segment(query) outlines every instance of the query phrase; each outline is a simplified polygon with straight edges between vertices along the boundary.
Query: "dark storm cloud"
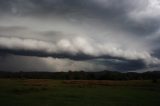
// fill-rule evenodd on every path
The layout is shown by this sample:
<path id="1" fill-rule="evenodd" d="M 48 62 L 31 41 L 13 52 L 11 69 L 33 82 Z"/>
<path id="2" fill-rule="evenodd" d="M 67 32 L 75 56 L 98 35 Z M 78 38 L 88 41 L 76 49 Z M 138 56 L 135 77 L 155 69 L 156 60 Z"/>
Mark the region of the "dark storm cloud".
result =
<path id="1" fill-rule="evenodd" d="M 109 65 L 112 67 L 114 67 L 114 70 L 118 71 L 122 71 L 123 73 L 123 71 L 132 70 L 142 69 L 146 68 L 146 64 L 141 60 L 125 60 L 121 59 L 123 60 L 108 60 L 107 62 L 107 59 L 104 63 L 104 64 Z"/>
<path id="2" fill-rule="evenodd" d="M 4 55 L 6 56 L 0 54 L 0 63 L 1 61 L 0 65 L 1 69 L 0 67 L 0 71 L 55 71 L 55 70 L 53 67 L 52 69 L 49 67 L 42 61 L 40 61 L 42 60 L 35 57 L 32 57 L 31 59 L 31 57 L 17 56 L 12 55 L 8 54 Z"/>
<path id="3" fill-rule="evenodd" d="M 152 55 L 156 57 L 160 58 L 160 47 L 158 48 L 156 48 L 153 53 Z"/>
<path id="4" fill-rule="evenodd" d="M 25 56 L 30 56 L 43 57 L 47 57 L 62 58 L 68 58 L 74 60 L 87 60 L 97 58 L 99 57 L 95 57 L 79 53 L 79 54 L 74 55 L 67 53 L 47 53 L 44 51 L 36 51 L 32 50 L 34 51 L 30 50 L 32 51 L 28 50 L 10 50 L 1 48 L 0 51 L 0 55 L 3 56 L 5 55 L 3 54 L 11 54 Z"/>
<path id="5" fill-rule="evenodd" d="M 31 16 L 37 16 L 39 17 L 60 15 L 64 17 L 71 17 L 75 16 L 79 19 L 82 19 L 77 17 L 79 17 L 94 18 L 106 23 L 110 25 L 110 26 L 117 27 L 121 28 L 123 30 L 127 30 L 132 33 L 138 36 L 141 35 L 147 36 L 147 35 L 152 33 L 156 31 L 159 28 L 160 24 L 154 19 L 144 19 L 142 23 L 133 21 L 128 17 L 128 13 L 137 8 L 141 8 L 139 6 L 143 6 L 147 5 L 147 1 L 145 0 L 135 1 L 137 0 L 121 0 L 121 2 L 117 2 L 117 0 L 99 0 L 101 1 L 93 0 L 65 0 L 15 0 L 1 0 L 0 3 L 0 9 L 2 13 L 9 14 L 26 16 L 30 15 Z"/>
<path id="6" fill-rule="evenodd" d="M 133 70 L 145 68 L 151 64 L 159 64 L 160 62 L 158 53 L 159 43 L 154 39 L 149 39 L 147 38 L 155 34 L 159 36 L 158 32 L 160 28 L 160 22 L 159 17 L 157 13 L 158 9 L 155 4 L 159 0 L 123 0 L 119 1 L 115 0 L 0 0 L 0 24 L 1 22 L 0 31 L 0 54 L 2 57 L 6 54 L 10 54 L 26 56 L 46 57 L 62 58 L 62 59 L 66 58 L 79 61 L 99 59 L 106 59 L 100 64 L 105 64 L 120 70 Z M 113 61 L 108 61 L 107 59 L 115 59 L 121 60 L 121 62 Z M 154 44 L 157 44 L 156 50 L 155 48 Z"/>
<path id="7" fill-rule="evenodd" d="M 26 56 L 14 55 L 9 54 L 5 54 L 5 56 L 0 55 L 0 62 L 1 60 L 0 67 L 0 71 L 19 71 L 35 71 L 52 72 L 59 71 L 59 72 L 71 70 L 76 71 L 82 70 L 89 71 L 95 71 L 93 70 L 100 71 L 106 69 L 107 69 L 107 67 L 99 64 L 96 64 L 85 61 L 76 61 L 68 59 L 62 59 L 46 57 L 45 58 L 41 57 Z"/>

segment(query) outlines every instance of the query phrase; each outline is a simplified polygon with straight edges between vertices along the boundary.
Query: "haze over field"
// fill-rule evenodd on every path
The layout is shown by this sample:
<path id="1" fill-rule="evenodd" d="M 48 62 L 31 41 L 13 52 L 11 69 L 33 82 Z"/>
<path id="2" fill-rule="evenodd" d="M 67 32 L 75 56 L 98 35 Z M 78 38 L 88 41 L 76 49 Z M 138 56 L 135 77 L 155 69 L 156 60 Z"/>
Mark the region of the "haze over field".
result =
<path id="1" fill-rule="evenodd" d="M 77 70 L 94 71 L 109 70 L 122 71 L 145 70 L 154 68 L 155 70 L 160 64 L 160 17 L 160 0 L 84 0 L 0 0 L 0 64 L 1 70 L 45 71 L 60 71 Z"/>

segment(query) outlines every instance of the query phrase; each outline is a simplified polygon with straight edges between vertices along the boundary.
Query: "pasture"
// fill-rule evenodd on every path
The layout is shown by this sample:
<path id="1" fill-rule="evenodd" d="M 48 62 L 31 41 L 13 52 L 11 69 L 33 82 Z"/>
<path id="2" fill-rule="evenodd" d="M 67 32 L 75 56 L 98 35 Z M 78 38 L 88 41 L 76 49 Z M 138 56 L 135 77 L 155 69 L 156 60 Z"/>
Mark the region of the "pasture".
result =
<path id="1" fill-rule="evenodd" d="M 98 80 L 62 80 L 40 79 L 0 79 L 0 106 L 160 106 L 160 80 L 156 83 L 154 83 L 150 80 L 140 80 L 120 81 Z"/>

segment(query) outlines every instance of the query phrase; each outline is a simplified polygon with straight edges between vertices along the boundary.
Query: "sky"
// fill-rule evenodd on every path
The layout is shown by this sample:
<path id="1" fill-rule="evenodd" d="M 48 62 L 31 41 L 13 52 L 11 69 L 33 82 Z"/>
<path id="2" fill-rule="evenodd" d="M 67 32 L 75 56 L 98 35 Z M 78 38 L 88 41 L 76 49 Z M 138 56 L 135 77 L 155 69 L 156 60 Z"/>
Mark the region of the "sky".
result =
<path id="1" fill-rule="evenodd" d="M 87 71 L 98 71 L 107 70 L 125 72 L 127 71 L 144 70 L 155 68 L 160 66 L 160 25 L 160 0 L 89 0 L 0 0 L 0 70 L 7 71 L 45 71 L 53 72 L 58 71 L 58 72 L 71 70 L 76 71 L 82 70 Z"/>

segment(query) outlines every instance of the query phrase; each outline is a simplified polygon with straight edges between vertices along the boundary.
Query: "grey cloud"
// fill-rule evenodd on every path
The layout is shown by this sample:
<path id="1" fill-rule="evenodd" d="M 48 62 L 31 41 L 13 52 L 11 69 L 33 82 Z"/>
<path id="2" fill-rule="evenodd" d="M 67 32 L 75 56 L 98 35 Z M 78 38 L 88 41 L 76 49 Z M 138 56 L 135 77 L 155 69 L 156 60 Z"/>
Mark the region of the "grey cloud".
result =
<path id="1" fill-rule="evenodd" d="M 37 31 L 27 27 L 21 26 L 0 26 L 0 37 L 16 37 L 24 39 L 35 39 L 40 40 L 51 41 L 55 41 L 65 37 L 70 34 L 65 33 L 65 32 L 53 30 L 41 31 Z"/>
<path id="2" fill-rule="evenodd" d="M 38 57 L 23 56 L 11 55 L 9 54 L 4 57 L 5 56 L 0 56 L 0 67 L 1 67 L 0 71 L 36 71 L 51 72 L 60 71 L 58 72 L 71 70 L 76 71 L 82 70 L 89 71 L 99 71 L 103 70 L 108 68 L 107 67 L 103 65 L 99 65 L 85 61 L 76 61 L 68 59 L 48 58 Z"/>
<path id="3" fill-rule="evenodd" d="M 135 50 L 131 50 L 123 49 L 115 45 L 109 44 L 96 44 L 96 42 L 90 42 L 89 40 L 79 37 L 72 40 L 63 39 L 57 42 L 56 44 L 47 42 L 30 39 L 10 38 L 1 37 L 0 40 L 0 47 L 2 52 L 7 52 L 22 55 L 44 56 L 50 56 L 62 58 L 68 58 L 80 60 L 86 59 L 103 58 L 107 58 L 111 57 L 116 58 L 122 58 L 130 60 L 140 60 L 138 59 L 145 61 L 145 62 L 150 64 L 155 63 L 159 63 L 159 61 L 158 59 L 151 56 L 148 52 L 144 51 L 139 52 Z"/>
<path id="4" fill-rule="evenodd" d="M 141 60 L 131 60 L 119 59 L 115 59 L 111 58 L 113 59 L 105 59 L 95 60 L 96 64 L 97 62 L 104 65 L 105 65 L 109 67 L 109 66 L 112 67 L 112 70 L 117 71 L 125 72 L 126 71 L 130 70 L 131 71 L 132 70 L 143 69 L 147 67 L 145 63 Z"/>
<path id="5" fill-rule="evenodd" d="M 89 1 L 83 0 L 66 0 L 68 1 L 62 0 L 51 0 L 53 1 L 47 0 L 10 0 L 7 2 L 3 0 L 1 1 L 3 5 L 7 5 L 5 6 L 0 6 L 4 12 L 4 10 L 6 10 L 6 14 L 9 10 L 11 15 L 12 11 L 14 14 L 23 15 L 31 16 L 45 17 L 50 16 L 48 17 L 57 16 L 69 18 L 75 18 L 81 21 L 87 18 L 92 19 L 92 18 L 103 22 L 104 23 L 113 27 L 117 27 L 123 30 L 127 30 L 135 35 L 139 36 L 144 35 L 146 36 L 153 33 L 157 30 L 159 29 L 159 20 L 151 19 L 150 18 L 142 20 L 142 23 L 133 21 L 134 15 L 131 17 L 128 16 L 131 12 L 138 9 L 139 11 L 142 10 L 147 7 L 148 2 L 145 0 L 122 0 L 121 2 L 117 2 L 117 0 L 111 0 L 113 1 L 107 0 L 87 0 Z M 15 13 L 13 12 L 13 8 L 14 9 L 18 11 Z M 4 9 L 6 8 L 10 8 L 8 9 Z"/>
<path id="6" fill-rule="evenodd" d="M 112 67 L 117 67 L 123 70 L 123 66 L 127 66 L 125 70 L 133 70 L 137 68 L 149 67 L 151 63 L 152 64 L 159 64 L 159 58 L 160 58 L 158 54 L 159 50 L 159 38 L 153 39 L 148 39 L 155 36 L 159 35 L 160 25 L 159 12 L 158 5 L 156 4 L 157 0 L 123 0 L 119 1 L 115 0 L 0 0 L 0 24 L 1 22 L 0 31 L 0 55 L 11 54 L 30 56 L 47 57 L 67 58 L 75 60 L 82 60 L 107 59 L 118 59 L 124 61 L 121 63 L 113 62 L 109 62 L 108 65 L 106 61 L 99 64 L 105 64 Z"/>
<path id="7" fill-rule="evenodd" d="M 3 71 L 55 71 L 54 67 L 51 68 L 46 64 L 39 58 L 33 57 L 17 56 L 12 55 L 8 54 L 4 55 L 6 56 L 2 55 L 0 57 L 0 62 L 1 60 L 0 65 L 1 69 L 0 70 Z"/>

